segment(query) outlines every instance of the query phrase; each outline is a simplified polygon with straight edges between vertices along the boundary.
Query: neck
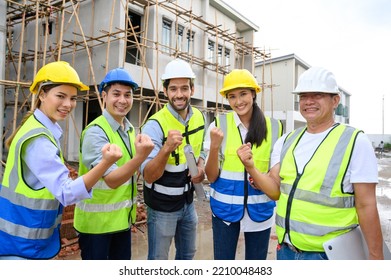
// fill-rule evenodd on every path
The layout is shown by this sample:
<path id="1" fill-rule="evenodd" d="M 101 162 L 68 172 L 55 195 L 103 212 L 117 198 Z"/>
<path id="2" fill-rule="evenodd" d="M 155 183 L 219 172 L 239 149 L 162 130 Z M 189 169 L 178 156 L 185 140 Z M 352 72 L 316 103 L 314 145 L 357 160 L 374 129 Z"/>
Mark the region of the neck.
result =
<path id="1" fill-rule="evenodd" d="M 188 107 L 189 109 L 188 105 L 184 110 L 179 111 L 178 113 L 182 118 L 183 120 L 187 120 L 186 119 L 188 112 Z"/>
<path id="2" fill-rule="evenodd" d="M 334 119 L 331 119 L 326 122 L 307 122 L 307 132 L 315 134 L 316 133 L 320 133 L 332 127 L 335 123 Z"/>

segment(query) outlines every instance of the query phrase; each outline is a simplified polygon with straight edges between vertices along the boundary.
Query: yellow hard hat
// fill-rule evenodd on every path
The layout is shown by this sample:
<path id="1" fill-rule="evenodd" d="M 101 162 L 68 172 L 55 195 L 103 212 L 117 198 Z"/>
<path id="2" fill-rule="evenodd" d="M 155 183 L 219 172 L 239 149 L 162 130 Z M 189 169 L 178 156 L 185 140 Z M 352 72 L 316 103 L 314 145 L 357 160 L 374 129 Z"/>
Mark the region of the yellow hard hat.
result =
<path id="1" fill-rule="evenodd" d="M 74 86 L 78 88 L 79 90 L 84 91 L 89 89 L 89 87 L 81 82 L 79 77 L 77 73 L 74 68 L 70 66 L 68 62 L 62 61 L 52 62 L 47 64 L 40 69 L 35 77 L 34 81 L 30 87 L 30 91 L 34 94 L 37 94 L 39 89 L 39 85 L 44 82 L 47 82 L 57 84 L 69 84 Z"/>
<path id="2" fill-rule="evenodd" d="M 253 75 L 246 69 L 233 69 L 230 73 L 225 76 L 223 87 L 220 91 L 220 94 L 224 97 L 226 97 L 227 92 L 233 89 L 238 88 L 249 88 L 254 89 L 256 93 L 257 93 L 261 92 L 261 88 Z"/>

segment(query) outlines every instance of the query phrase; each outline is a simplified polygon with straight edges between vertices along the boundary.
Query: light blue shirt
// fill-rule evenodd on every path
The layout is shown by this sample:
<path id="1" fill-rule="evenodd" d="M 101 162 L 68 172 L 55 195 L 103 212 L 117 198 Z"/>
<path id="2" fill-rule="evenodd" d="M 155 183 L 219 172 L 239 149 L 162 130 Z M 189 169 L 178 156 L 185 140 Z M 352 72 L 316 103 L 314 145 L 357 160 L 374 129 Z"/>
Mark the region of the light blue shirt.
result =
<path id="1" fill-rule="evenodd" d="M 31 188 L 36 190 L 46 187 L 55 197 L 61 204 L 65 206 L 73 204 L 83 199 L 90 198 L 91 194 L 87 191 L 82 176 L 73 181 L 69 176 L 69 171 L 60 158 L 57 147 L 45 136 L 40 136 L 29 140 L 22 148 L 22 155 L 23 175 L 27 183 Z M 36 108 L 34 115 L 45 127 L 51 131 L 60 149 L 60 140 L 62 136 L 62 130 L 58 123 L 54 123 L 40 110 Z"/>
<path id="2" fill-rule="evenodd" d="M 82 145 L 82 163 L 90 169 L 97 165 L 102 159 L 102 154 L 101 149 L 105 144 L 109 143 L 109 139 L 107 138 L 106 134 L 103 129 L 98 126 L 90 126 L 85 132 Z M 130 140 L 128 134 L 128 130 L 132 131 L 133 129 L 128 119 L 124 118 L 124 129 L 122 129 L 120 124 L 109 114 L 105 108 L 102 114 L 106 119 L 114 132 L 118 132 L 127 147 L 128 151 L 130 151 Z M 112 166 L 107 169 L 103 176 L 107 176 L 107 175 L 118 167 L 115 162 Z M 122 152 L 125 153 L 125 151 Z"/>

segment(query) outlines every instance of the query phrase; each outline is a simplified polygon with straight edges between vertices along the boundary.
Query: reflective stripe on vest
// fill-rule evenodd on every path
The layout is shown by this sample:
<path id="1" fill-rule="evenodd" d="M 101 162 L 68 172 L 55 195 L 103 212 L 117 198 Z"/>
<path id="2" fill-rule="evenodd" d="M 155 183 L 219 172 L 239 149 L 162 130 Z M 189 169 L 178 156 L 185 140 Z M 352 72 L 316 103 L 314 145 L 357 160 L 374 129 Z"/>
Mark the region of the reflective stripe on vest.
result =
<path id="1" fill-rule="evenodd" d="M 26 258 L 39 259 L 48 259 L 53 257 L 60 251 L 60 243 L 59 230 L 62 217 L 62 205 L 55 198 L 48 189 L 44 187 L 38 190 L 34 190 L 25 184 L 25 180 L 23 178 L 21 157 L 23 144 L 27 141 L 36 137 L 46 137 L 57 147 L 59 156 L 63 159 L 61 151 L 58 147 L 52 133 L 31 115 L 20 128 L 13 140 L 10 148 L 0 193 L 0 238 L 1 242 L 0 251 L 0 255 L 13 255 Z"/>
<path id="2" fill-rule="evenodd" d="M 216 126 L 222 129 L 224 136 L 221 146 L 220 154 L 223 158 L 221 164 L 221 169 L 219 177 L 215 182 L 211 184 L 211 207 L 214 214 L 219 218 L 225 221 L 232 222 L 240 221 L 243 216 L 245 206 L 247 209 L 248 213 L 252 220 L 259 222 L 269 219 L 273 214 L 273 210 L 275 206 L 275 202 L 273 201 L 261 191 L 253 188 L 249 185 L 246 171 L 244 167 L 236 153 L 237 149 L 242 145 L 243 140 L 234 120 L 233 112 L 216 117 Z M 272 150 L 272 146 L 282 133 L 282 127 L 277 120 L 266 118 L 267 134 L 267 138 L 263 140 L 261 146 L 257 147 L 254 144 L 252 149 L 255 166 L 262 172 L 267 172 L 270 165 L 270 155 Z"/>
<path id="3" fill-rule="evenodd" d="M 110 188 L 102 178 L 96 183 L 92 189 L 92 198 L 81 201 L 76 204 L 74 215 L 74 226 L 76 230 L 83 233 L 98 234 L 115 232 L 129 229 L 129 224 L 136 222 L 137 194 L 137 187 L 135 174 L 128 181 L 114 189 Z M 113 131 L 106 118 L 102 115 L 89 124 L 83 131 L 81 141 L 81 146 L 86 129 L 95 125 L 100 127 L 105 133 L 109 143 L 118 145 L 123 152 L 122 158 L 117 161 L 117 166 L 122 167 L 127 161 L 131 160 L 135 152 L 134 142 L 135 138 L 134 127 L 128 132 L 130 151 L 124 142 L 118 131 Z M 79 174 L 80 176 L 90 171 L 82 162 L 82 154 L 80 154 L 79 165 Z"/>
<path id="4" fill-rule="evenodd" d="M 282 179 L 280 200 L 277 205 L 276 228 L 279 242 L 283 241 L 285 233 L 289 234 L 290 242 L 299 249 L 305 251 L 323 251 L 323 243 L 328 240 L 337 236 L 356 226 L 358 222 L 354 202 L 354 195 L 349 193 L 343 193 L 343 186 L 348 183 L 345 178 L 346 171 L 349 165 L 354 143 L 359 131 L 349 126 L 338 125 L 332 129 L 319 146 L 303 169 L 303 174 L 298 174 L 293 155 L 294 150 L 305 130 L 302 128 L 289 135 L 283 146 L 280 173 Z"/>

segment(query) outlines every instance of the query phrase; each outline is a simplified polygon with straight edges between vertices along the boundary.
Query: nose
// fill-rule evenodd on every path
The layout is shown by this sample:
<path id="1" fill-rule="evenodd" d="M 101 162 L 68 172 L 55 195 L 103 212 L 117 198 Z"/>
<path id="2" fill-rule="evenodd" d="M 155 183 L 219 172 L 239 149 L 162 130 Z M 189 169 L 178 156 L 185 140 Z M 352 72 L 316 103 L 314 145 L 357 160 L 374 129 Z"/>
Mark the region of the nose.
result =
<path id="1" fill-rule="evenodd" d="M 72 107 L 73 101 L 71 98 L 65 98 L 63 104 L 63 106 L 68 108 Z"/>
<path id="2" fill-rule="evenodd" d="M 128 98 L 123 94 L 120 94 L 119 97 L 118 101 L 122 103 L 127 103 L 128 102 Z"/>

